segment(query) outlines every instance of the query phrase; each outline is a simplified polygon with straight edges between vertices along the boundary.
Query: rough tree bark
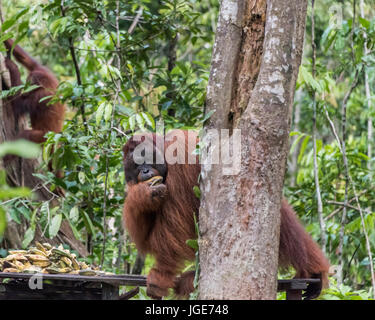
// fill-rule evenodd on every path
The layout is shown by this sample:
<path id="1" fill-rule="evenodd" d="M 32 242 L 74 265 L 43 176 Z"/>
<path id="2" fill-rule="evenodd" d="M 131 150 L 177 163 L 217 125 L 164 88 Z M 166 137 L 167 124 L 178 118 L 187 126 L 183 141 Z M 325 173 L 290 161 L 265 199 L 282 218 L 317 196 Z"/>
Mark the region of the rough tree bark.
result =
<path id="1" fill-rule="evenodd" d="M 225 175 L 221 164 L 209 166 L 202 165 L 201 189 L 202 194 L 199 218 L 200 236 L 199 244 L 200 255 L 199 299 L 276 299 L 281 197 L 288 149 L 288 141 L 295 86 L 301 59 L 304 36 L 307 0 L 222 0 L 213 55 L 209 84 L 207 90 L 206 113 L 216 110 L 205 126 L 205 130 L 214 129 L 241 130 L 241 169 L 238 175 Z M 203 142 L 209 151 L 213 144 L 213 137 L 206 130 L 203 135 Z"/>

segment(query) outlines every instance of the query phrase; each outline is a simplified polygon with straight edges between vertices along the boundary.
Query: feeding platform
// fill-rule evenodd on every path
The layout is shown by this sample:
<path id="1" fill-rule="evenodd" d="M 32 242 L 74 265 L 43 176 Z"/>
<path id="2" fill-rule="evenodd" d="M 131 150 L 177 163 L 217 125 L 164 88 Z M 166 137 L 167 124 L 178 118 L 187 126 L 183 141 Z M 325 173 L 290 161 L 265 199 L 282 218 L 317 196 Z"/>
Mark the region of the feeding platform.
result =
<path id="1" fill-rule="evenodd" d="M 66 274 L 52 274 L 4 273 L 0 273 L 0 300 L 33 300 L 37 299 L 58 300 L 110 300 L 129 299 L 139 292 L 139 286 L 146 286 L 146 277 L 137 275 L 105 275 L 89 276 Z M 136 288 L 120 296 L 119 291 L 119 286 L 136 286 Z"/>
<path id="2" fill-rule="evenodd" d="M 146 286 L 146 277 L 139 275 L 103 275 L 89 276 L 66 274 L 48 274 L 10 273 L 0 272 L 0 300 L 34 300 L 38 299 L 55 300 L 127 300 L 135 296 L 139 291 L 139 287 Z M 289 279 L 287 280 L 278 280 L 278 291 L 286 291 L 286 300 L 302 300 L 303 292 L 310 285 L 318 284 L 320 279 Z M 121 295 L 119 293 L 119 286 L 134 286 L 135 288 Z"/>

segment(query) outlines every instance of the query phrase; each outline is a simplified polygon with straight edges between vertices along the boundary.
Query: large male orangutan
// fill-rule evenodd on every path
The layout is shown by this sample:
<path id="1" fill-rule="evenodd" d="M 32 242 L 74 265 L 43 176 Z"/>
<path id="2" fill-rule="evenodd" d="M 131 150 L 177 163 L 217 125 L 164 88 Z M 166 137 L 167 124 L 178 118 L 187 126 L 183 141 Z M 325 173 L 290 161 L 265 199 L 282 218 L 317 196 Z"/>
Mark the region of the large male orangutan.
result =
<path id="1" fill-rule="evenodd" d="M 196 164 L 188 164 L 188 154 L 191 150 L 187 143 L 193 139 L 193 146 L 197 141 L 197 136 L 191 132 L 182 131 L 184 136 L 183 143 L 179 140 L 169 141 L 175 134 L 171 132 L 164 137 L 155 134 L 139 135 L 133 136 L 124 147 L 124 164 L 125 176 L 128 188 L 123 212 L 125 225 L 137 247 L 141 253 L 154 255 L 156 261 L 147 278 L 147 294 L 153 298 L 160 298 L 167 295 L 169 288 L 173 288 L 177 296 L 186 297 L 193 289 L 194 272 L 187 272 L 177 276 L 183 267 L 186 260 L 193 260 L 195 256 L 194 250 L 186 244 L 186 240 L 196 238 L 194 219 L 194 213 L 198 215 L 200 203 L 198 198 L 194 195 L 193 187 L 198 184 L 198 178 L 200 171 L 200 166 L 196 158 Z M 279 266 L 284 267 L 293 266 L 296 271 L 296 278 L 321 278 L 321 285 L 311 285 L 304 294 L 308 300 L 318 296 L 323 286 L 327 285 L 328 280 L 327 276 L 329 264 L 319 247 L 305 231 L 291 207 L 283 199 L 281 210 L 281 226 L 280 235 Z M 174 147 L 183 147 L 185 161 L 181 161 L 181 153 L 177 158 L 177 163 L 171 164 L 164 160 L 168 148 L 172 143 Z M 153 162 L 144 162 L 145 151 L 139 152 L 140 142 L 144 146 L 152 148 Z"/>

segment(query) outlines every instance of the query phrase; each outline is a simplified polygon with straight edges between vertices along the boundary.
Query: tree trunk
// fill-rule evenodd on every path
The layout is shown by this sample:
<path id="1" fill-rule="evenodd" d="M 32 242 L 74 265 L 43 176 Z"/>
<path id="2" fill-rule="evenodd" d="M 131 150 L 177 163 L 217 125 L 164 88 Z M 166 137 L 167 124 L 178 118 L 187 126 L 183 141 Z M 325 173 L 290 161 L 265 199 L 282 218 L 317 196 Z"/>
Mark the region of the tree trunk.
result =
<path id="1" fill-rule="evenodd" d="M 288 142 L 295 86 L 302 54 L 307 2 L 303 0 L 222 0 L 207 92 L 206 113 L 216 110 L 206 124 L 203 139 L 204 150 L 213 150 L 215 135 L 211 129 L 228 130 L 234 138 L 239 132 L 241 140 L 231 143 L 233 150 L 232 155 L 240 157 L 241 171 L 228 174 L 227 167 L 221 164 L 205 165 L 203 156 L 201 187 L 202 194 L 199 218 L 200 236 L 200 268 L 199 291 L 200 299 L 275 299 L 277 290 L 277 276 L 281 198 L 288 151 Z M 240 143 L 240 152 L 234 151 Z"/>

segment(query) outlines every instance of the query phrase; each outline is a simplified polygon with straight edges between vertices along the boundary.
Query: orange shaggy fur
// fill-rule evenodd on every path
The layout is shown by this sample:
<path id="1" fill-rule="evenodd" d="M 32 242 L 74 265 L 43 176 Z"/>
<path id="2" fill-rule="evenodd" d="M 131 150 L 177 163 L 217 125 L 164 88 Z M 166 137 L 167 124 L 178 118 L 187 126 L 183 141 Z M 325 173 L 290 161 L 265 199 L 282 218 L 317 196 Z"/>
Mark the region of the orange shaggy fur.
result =
<path id="1" fill-rule="evenodd" d="M 123 210 L 125 225 L 137 247 L 143 254 L 152 254 L 156 260 L 155 266 L 150 271 L 147 281 L 147 293 L 154 298 L 159 298 L 168 294 L 168 289 L 172 287 L 178 296 L 187 296 L 193 289 L 194 272 L 188 272 L 176 277 L 181 270 L 185 261 L 195 259 L 195 252 L 186 244 L 186 240 L 196 238 L 194 222 L 194 213 L 198 215 L 200 203 L 193 191 L 193 187 L 197 184 L 200 169 L 197 158 L 197 164 L 168 164 L 168 171 L 165 183 L 152 188 L 146 183 L 129 182 L 126 199 Z M 293 266 L 296 270 L 296 277 L 303 278 L 316 277 L 321 278 L 324 286 L 328 283 L 327 275 L 329 264 L 319 247 L 305 231 L 292 209 L 284 199 L 281 210 L 280 261 L 280 266 Z M 139 142 L 131 138 L 124 148 L 124 160 L 126 165 L 130 161 L 129 156 Z M 309 298 L 317 297 L 321 288 L 312 288 L 313 292 L 307 292 Z M 184 131 L 185 139 L 185 163 L 187 163 L 188 150 L 187 146 L 188 134 Z M 148 134 L 150 139 L 155 147 L 156 140 L 160 138 L 154 134 Z M 173 142 L 167 141 L 167 134 L 164 150 Z"/>

